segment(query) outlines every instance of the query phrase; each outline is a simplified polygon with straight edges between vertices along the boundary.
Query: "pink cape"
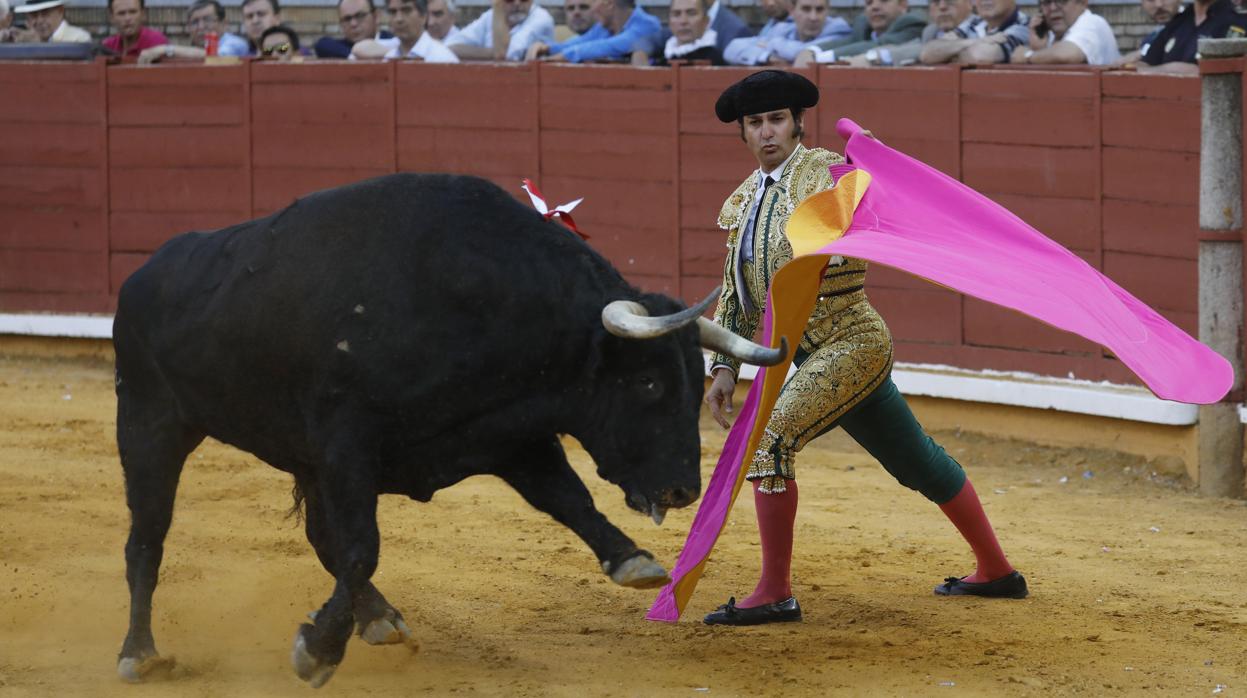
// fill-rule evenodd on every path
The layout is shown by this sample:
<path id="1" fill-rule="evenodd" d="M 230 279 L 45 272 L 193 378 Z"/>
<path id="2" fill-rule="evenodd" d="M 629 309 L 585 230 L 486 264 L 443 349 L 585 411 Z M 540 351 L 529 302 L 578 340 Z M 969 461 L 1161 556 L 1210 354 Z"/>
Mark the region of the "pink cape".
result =
<path id="1" fill-rule="evenodd" d="M 799 337 L 814 300 L 821 271 L 832 255 L 855 257 L 894 267 L 963 293 L 1009 308 L 1103 345 L 1135 373 L 1159 398 L 1199 404 L 1218 402 L 1232 386 L 1233 370 L 1231 363 L 1191 337 L 1082 260 L 995 203 L 953 179 L 865 135 L 857 124 L 844 118 L 837 123 L 851 165 L 832 167 L 835 188 L 808 198 L 795 210 L 786 230 L 795 256 L 776 276 L 769 291 L 763 335 L 775 347 L 780 336 Z M 646 618 L 670 622 L 679 620 L 744 481 L 748 454 L 755 450 L 789 365 L 785 363 L 759 372 L 731 430 L 671 577 L 673 581 L 661 590 Z"/>

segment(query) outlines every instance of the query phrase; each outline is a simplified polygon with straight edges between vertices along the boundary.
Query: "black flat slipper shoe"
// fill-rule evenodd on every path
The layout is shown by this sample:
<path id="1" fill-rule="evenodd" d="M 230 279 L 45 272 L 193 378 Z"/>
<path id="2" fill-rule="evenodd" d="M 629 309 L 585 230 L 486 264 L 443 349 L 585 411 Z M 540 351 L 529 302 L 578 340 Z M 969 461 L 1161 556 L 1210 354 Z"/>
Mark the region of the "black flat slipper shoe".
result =
<path id="1" fill-rule="evenodd" d="M 934 594 L 944 596 L 970 595 L 993 598 L 1010 598 L 1019 599 L 1026 598 L 1028 594 L 1028 588 L 1024 577 L 1016 570 L 1007 575 L 991 581 L 979 583 L 967 582 L 960 578 L 954 577 L 947 577 L 944 583 L 935 587 Z"/>
<path id="2" fill-rule="evenodd" d="M 795 596 L 778 602 L 750 608 L 741 608 L 736 606 L 734 597 L 731 597 L 727 604 L 722 605 L 713 612 L 705 616 L 704 623 L 711 625 L 737 625 L 742 626 L 781 622 L 796 622 L 802 620 L 802 613 Z"/>

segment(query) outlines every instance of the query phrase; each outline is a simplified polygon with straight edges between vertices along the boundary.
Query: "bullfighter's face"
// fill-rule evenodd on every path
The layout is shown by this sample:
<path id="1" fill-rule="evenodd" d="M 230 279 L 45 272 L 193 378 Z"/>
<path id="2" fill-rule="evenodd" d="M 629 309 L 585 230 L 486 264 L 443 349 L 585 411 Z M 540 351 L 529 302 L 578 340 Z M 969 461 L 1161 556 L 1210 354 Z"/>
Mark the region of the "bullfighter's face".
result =
<path id="1" fill-rule="evenodd" d="M 783 109 L 764 113 L 747 115 L 743 118 L 742 129 L 742 136 L 757 160 L 760 168 L 764 171 L 772 171 L 788 159 L 800 141 L 800 130 L 801 122 L 793 117 L 791 110 Z"/>

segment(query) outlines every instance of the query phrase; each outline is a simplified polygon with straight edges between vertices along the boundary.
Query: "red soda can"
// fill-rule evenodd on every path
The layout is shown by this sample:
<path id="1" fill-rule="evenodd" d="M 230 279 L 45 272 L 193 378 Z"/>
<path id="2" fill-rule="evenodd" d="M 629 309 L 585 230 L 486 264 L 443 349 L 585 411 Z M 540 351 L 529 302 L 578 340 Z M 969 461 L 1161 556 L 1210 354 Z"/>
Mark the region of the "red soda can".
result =
<path id="1" fill-rule="evenodd" d="M 204 47 L 206 56 L 217 56 L 219 47 L 219 36 L 217 32 L 207 32 L 204 36 Z"/>

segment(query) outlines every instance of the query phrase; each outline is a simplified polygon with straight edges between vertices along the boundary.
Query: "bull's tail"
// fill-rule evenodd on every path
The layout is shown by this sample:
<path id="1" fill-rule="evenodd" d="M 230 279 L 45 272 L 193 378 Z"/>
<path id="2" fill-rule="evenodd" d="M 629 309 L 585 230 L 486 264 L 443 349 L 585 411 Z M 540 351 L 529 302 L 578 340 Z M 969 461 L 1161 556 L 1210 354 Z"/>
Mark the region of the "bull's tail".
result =
<path id="1" fill-rule="evenodd" d="M 305 506 L 306 496 L 297 478 L 294 479 L 291 491 L 293 501 L 292 506 L 286 513 L 286 518 L 293 518 L 296 524 L 302 524 L 304 519 Z"/>

